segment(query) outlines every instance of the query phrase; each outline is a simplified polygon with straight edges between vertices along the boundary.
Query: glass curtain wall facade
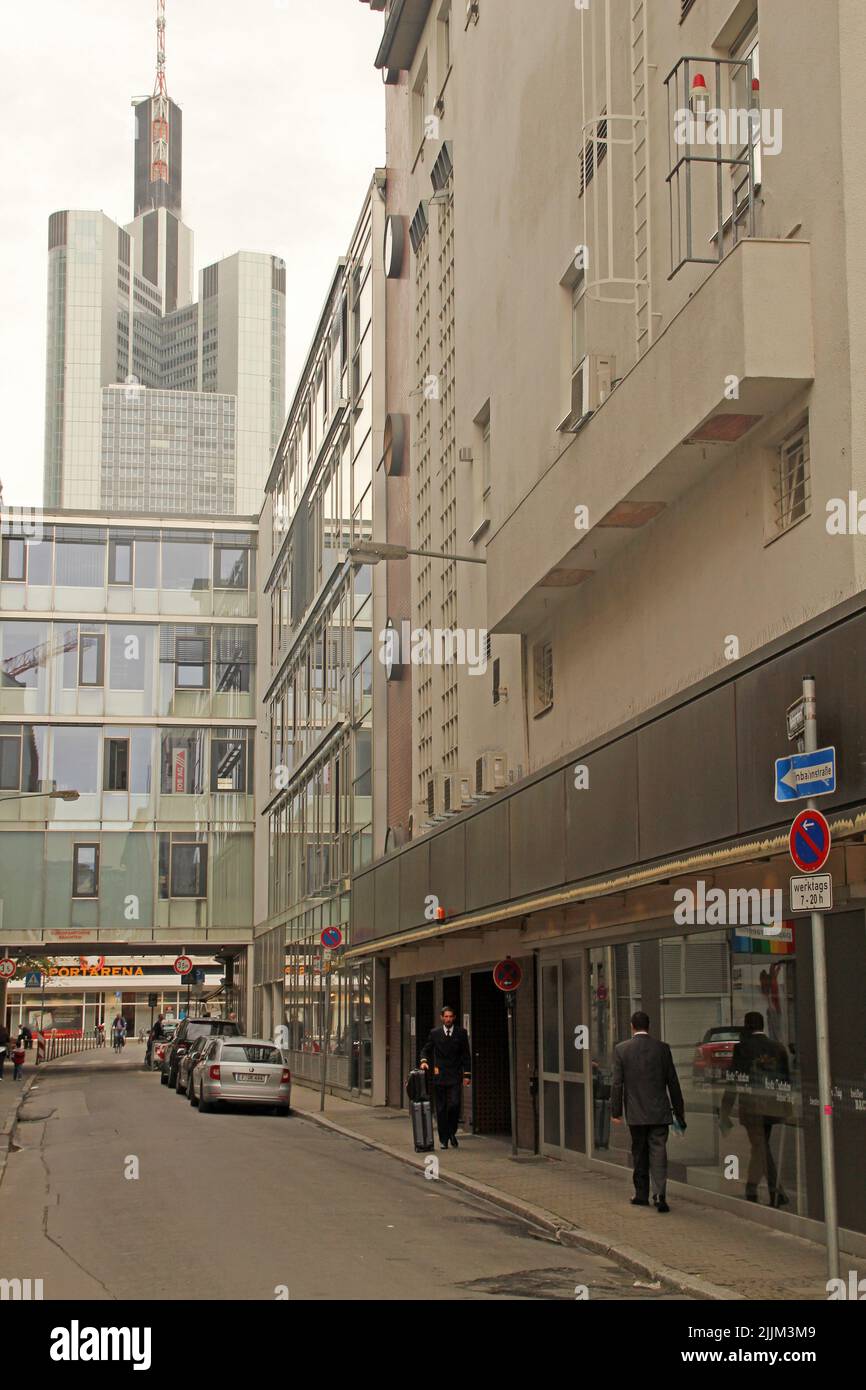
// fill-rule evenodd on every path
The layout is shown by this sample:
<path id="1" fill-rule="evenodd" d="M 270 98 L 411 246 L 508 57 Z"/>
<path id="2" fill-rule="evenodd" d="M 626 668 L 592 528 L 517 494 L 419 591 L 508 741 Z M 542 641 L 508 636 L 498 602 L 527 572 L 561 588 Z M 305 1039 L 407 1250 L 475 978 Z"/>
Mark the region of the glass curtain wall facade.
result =
<path id="1" fill-rule="evenodd" d="M 330 1083 L 367 1094 L 371 1088 L 372 982 L 368 968 L 327 967 L 319 938 L 325 926 L 340 925 L 348 938 L 350 874 L 373 854 L 374 587 L 372 566 L 351 563 L 349 547 L 374 535 L 374 444 L 382 445 L 374 417 L 374 221 L 378 213 L 369 199 L 346 259 L 338 268 L 271 472 L 263 521 L 271 530 L 271 569 L 264 585 L 263 625 L 272 669 L 263 713 L 270 735 L 267 922 L 256 943 L 254 1015 L 262 1027 L 287 1025 L 295 1075 L 318 1080 L 324 1051 Z"/>
<path id="2" fill-rule="evenodd" d="M 31 537 L 3 536 L 0 593 L 0 887 L 3 909 L 1 932 L 28 930 L 49 941 L 54 933 L 82 930 L 88 940 L 148 939 L 177 931 L 215 940 L 250 937 L 252 922 L 256 657 L 255 526 L 221 530 L 190 522 L 177 530 L 155 524 L 72 524 L 55 514 Z M 39 793 L 77 791 L 77 801 L 65 803 Z"/>

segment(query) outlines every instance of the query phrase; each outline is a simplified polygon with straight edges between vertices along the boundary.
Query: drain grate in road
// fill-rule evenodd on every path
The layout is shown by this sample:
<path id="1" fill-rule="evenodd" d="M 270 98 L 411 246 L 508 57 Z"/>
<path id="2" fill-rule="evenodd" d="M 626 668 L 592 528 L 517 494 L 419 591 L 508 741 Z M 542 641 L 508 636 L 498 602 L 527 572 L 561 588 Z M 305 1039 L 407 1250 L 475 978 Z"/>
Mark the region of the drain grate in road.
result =
<path id="1" fill-rule="evenodd" d="M 576 1291 L 586 1289 L 590 1300 L 665 1298 L 665 1292 L 634 1287 L 633 1277 L 623 1274 L 622 1280 L 586 1279 L 586 1270 L 564 1267 L 554 1267 L 519 1271 L 500 1276 L 463 1282 L 460 1286 L 466 1290 L 517 1299 L 533 1299 L 551 1301 L 574 1301 L 578 1295 Z"/>

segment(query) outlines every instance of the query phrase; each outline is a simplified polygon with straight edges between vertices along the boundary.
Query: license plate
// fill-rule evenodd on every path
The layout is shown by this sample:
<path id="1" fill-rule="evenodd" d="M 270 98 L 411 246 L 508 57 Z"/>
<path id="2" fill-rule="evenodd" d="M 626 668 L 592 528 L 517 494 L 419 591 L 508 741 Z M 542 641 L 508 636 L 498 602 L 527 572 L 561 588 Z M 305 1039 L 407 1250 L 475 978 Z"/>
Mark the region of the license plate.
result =
<path id="1" fill-rule="evenodd" d="M 252 1074 L 234 1073 L 234 1081 L 241 1083 L 252 1083 L 265 1084 L 268 1076 L 260 1074 Z"/>

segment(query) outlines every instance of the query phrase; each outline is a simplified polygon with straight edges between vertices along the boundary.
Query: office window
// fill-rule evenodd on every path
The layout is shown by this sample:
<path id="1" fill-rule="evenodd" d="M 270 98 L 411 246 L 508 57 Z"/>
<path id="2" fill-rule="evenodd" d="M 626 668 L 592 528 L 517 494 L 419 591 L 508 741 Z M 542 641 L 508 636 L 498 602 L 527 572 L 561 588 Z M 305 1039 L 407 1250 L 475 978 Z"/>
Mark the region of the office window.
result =
<path id="1" fill-rule="evenodd" d="M 48 662 L 48 624 L 24 622 L 14 619 L 0 622 L 0 659 L 5 685 L 9 688 L 38 688 L 45 678 Z"/>
<path id="2" fill-rule="evenodd" d="M 210 589 L 211 554 L 209 542 L 196 539 L 180 539 L 173 538 L 164 540 L 162 548 L 162 588 L 198 592 Z"/>
<path id="3" fill-rule="evenodd" d="M 56 584 L 61 587 L 102 587 L 105 583 L 105 558 L 106 554 L 105 533 L 94 528 L 84 528 L 58 527 L 56 531 Z"/>
<path id="4" fill-rule="evenodd" d="M 20 726 L 0 726 L 0 789 L 18 791 L 20 787 L 21 737 Z"/>
<path id="5" fill-rule="evenodd" d="M 205 898 L 207 894 L 207 844 L 202 841 L 182 841 L 172 838 L 170 849 L 170 877 L 169 896 L 173 898 Z"/>
<path id="6" fill-rule="evenodd" d="M 500 674 L 500 657 L 493 660 L 492 675 L 492 697 L 494 706 L 499 703 L 501 697 Z"/>
<path id="7" fill-rule="evenodd" d="M 133 544 L 131 540 L 112 540 L 109 545 L 109 585 L 126 586 L 131 585 L 133 580 Z"/>
<path id="8" fill-rule="evenodd" d="M 203 778 L 205 735 L 203 730 L 163 730 L 161 745 L 161 794 L 200 794 L 204 791 Z"/>
<path id="9" fill-rule="evenodd" d="M 250 674 L 254 651 L 255 629 L 251 627 L 223 626 L 214 630 L 214 676 L 215 690 L 220 693 L 228 691 L 250 692 Z"/>
<path id="10" fill-rule="evenodd" d="M 452 0 L 445 0 L 438 15 L 438 80 L 440 89 L 444 86 L 451 64 L 451 18 Z"/>
<path id="11" fill-rule="evenodd" d="M 741 33 L 731 50 L 731 58 L 741 61 L 741 65 L 730 69 L 731 97 L 731 109 L 738 111 L 748 111 L 760 106 L 760 87 L 754 88 L 753 83 L 760 83 L 759 38 L 757 13 Z M 748 175 L 744 167 L 732 166 L 731 175 L 734 186 L 734 201 L 736 212 L 740 214 L 748 203 Z M 755 119 L 751 129 L 751 143 L 753 152 L 754 186 L 757 192 L 762 182 L 762 163 L 761 122 Z M 748 143 L 736 150 L 737 158 L 745 160 L 749 151 Z"/>
<path id="12" fill-rule="evenodd" d="M 127 792 L 129 788 L 130 744 L 128 738 L 109 737 L 104 740 L 104 790 L 110 791 Z"/>
<path id="13" fill-rule="evenodd" d="M 249 551 L 245 548 L 217 544 L 214 549 L 214 587 L 218 589 L 233 589 L 246 590 L 248 586 L 249 562 Z"/>
<path id="14" fill-rule="evenodd" d="M 72 894 L 73 898 L 98 898 L 99 858 L 99 848 L 97 844 L 75 844 L 73 848 L 73 873 Z"/>
<path id="15" fill-rule="evenodd" d="M 27 547 L 23 537 L 4 537 L 2 543 L 2 579 L 11 582 L 26 582 L 26 571 Z"/>
<path id="16" fill-rule="evenodd" d="M 412 121 L 413 153 L 418 151 L 425 137 L 425 124 L 428 113 L 428 60 L 425 52 L 419 68 L 412 95 Z"/>
<path id="17" fill-rule="evenodd" d="M 56 790 L 76 790 L 83 794 L 96 792 L 98 788 L 99 729 L 94 728 L 71 726 L 59 726 L 53 728 L 53 767 L 52 776 Z"/>
<path id="18" fill-rule="evenodd" d="M 129 627 L 111 624 L 108 629 L 109 643 L 109 682 L 111 690 L 143 692 L 150 679 L 155 629 L 142 626 Z"/>
<path id="19" fill-rule="evenodd" d="M 251 789 L 247 782 L 246 762 L 247 746 L 246 735 L 235 737 L 218 736 L 215 732 L 211 738 L 211 791 L 215 793 L 224 792 L 244 792 Z"/>
<path id="20" fill-rule="evenodd" d="M 175 657 L 175 688 L 180 689 L 210 689 L 210 642 L 208 636 L 196 636 L 186 637 L 178 636 L 176 640 Z"/>
<path id="21" fill-rule="evenodd" d="M 31 725 L 1 725 L 0 730 L 0 790 L 34 792 L 42 790 L 41 774 L 44 758 L 45 728 Z"/>
<path id="22" fill-rule="evenodd" d="M 539 715 L 550 709 L 553 704 L 553 667 L 552 644 L 548 642 L 542 642 L 535 645 L 533 650 L 534 678 L 534 714 Z"/>
<path id="23" fill-rule="evenodd" d="M 104 683 L 104 664 L 105 638 L 103 633 L 80 632 L 78 650 L 78 683 L 80 687 L 102 687 Z"/>
<path id="24" fill-rule="evenodd" d="M 774 530 L 781 534 L 789 529 L 809 513 L 811 499 L 810 476 L 810 449 L 808 421 L 804 421 L 781 443 L 774 466 L 773 486 Z"/>
<path id="25" fill-rule="evenodd" d="M 608 126 L 604 110 L 595 125 L 594 134 L 590 135 L 585 144 L 580 159 L 580 179 L 579 194 L 582 195 L 605 159 L 607 154 Z"/>

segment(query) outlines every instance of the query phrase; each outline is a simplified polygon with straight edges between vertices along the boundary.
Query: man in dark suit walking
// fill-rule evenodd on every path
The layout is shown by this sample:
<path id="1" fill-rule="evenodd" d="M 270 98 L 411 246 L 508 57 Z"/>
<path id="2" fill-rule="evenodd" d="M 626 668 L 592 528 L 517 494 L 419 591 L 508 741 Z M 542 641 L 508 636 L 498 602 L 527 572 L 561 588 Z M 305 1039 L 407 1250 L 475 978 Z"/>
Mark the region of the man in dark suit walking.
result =
<path id="1" fill-rule="evenodd" d="M 652 1180 L 656 1209 L 663 1214 L 670 1210 L 666 1200 L 667 1158 L 666 1148 L 669 1127 L 675 1117 L 679 1127 L 685 1129 L 684 1101 L 669 1046 L 649 1036 L 649 1016 L 638 1010 L 631 1017 L 632 1038 L 615 1048 L 611 1103 L 611 1114 L 616 1123 L 620 1123 L 624 1108 L 632 1139 L 634 1196 L 630 1201 L 637 1206 L 649 1206 L 650 1176 Z"/>
<path id="2" fill-rule="evenodd" d="M 441 1010 L 441 1026 L 432 1030 L 421 1053 L 421 1069 L 432 1073 L 438 1130 L 442 1149 L 448 1149 L 449 1142 L 454 1149 L 458 1147 L 456 1132 L 460 1120 L 461 1102 L 461 1085 L 469 1086 L 471 1078 L 471 1059 L 468 1032 L 457 1024 L 455 1012 L 447 1007 Z"/>

